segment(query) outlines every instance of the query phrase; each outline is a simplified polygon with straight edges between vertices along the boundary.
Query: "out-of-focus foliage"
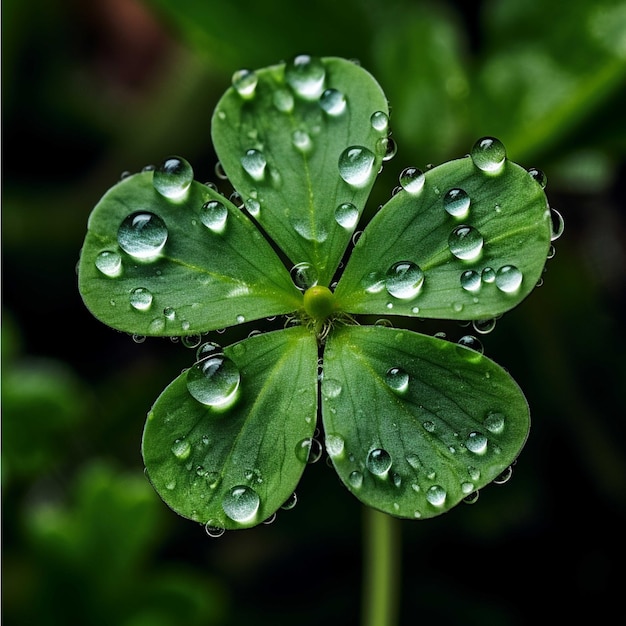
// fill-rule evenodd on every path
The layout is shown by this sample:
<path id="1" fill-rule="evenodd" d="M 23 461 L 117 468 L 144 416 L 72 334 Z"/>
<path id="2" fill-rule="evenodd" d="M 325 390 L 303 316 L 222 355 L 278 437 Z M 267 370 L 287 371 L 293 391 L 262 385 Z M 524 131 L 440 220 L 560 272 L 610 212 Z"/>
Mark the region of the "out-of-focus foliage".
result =
<path id="1" fill-rule="evenodd" d="M 626 293 L 625 175 L 626 133 L 625 8 L 621 0 L 512 0 L 431 2 L 404 0 L 298 3 L 164 0 L 4 1 L 2 14 L 3 158 L 2 218 L 4 331 L 12 320 L 18 341 L 3 333 L 3 615 L 10 624 L 113 624 L 155 626 L 177 623 L 353 624 L 359 609 L 360 578 L 359 509 L 349 503 L 332 473 L 319 463 L 298 488 L 298 505 L 271 525 L 211 541 L 166 510 L 143 479 L 137 443 L 150 402 L 191 356 L 180 346 L 156 340 L 139 345 L 93 320 L 79 300 L 74 269 L 89 213 L 104 190 L 126 169 L 134 171 L 167 155 L 184 153 L 207 180 L 215 179 L 209 135 L 210 114 L 236 69 L 274 63 L 300 53 L 353 57 L 377 77 L 390 100 L 398 163 L 420 167 L 462 155 L 477 136 L 501 137 L 512 159 L 546 171 L 548 198 L 565 217 L 566 229 L 540 289 L 519 310 L 500 319 L 494 332 L 482 338 L 488 356 L 507 365 L 529 397 L 532 425 L 526 452 L 507 484 L 484 492 L 478 502 L 425 525 L 404 524 L 404 624 L 420 615 L 422 622 L 521 625 L 543 618 L 605 620 L 621 607 L 621 564 L 616 557 L 626 521 L 625 339 Z M 373 192 L 383 203 L 398 179 L 391 160 Z M 129 575 L 120 572 L 118 547 L 128 550 Z M 433 327 L 455 338 L 466 329 Z M 115 459 L 115 465 L 92 466 L 95 458 Z M 223 609 L 220 589 L 235 600 Z"/>

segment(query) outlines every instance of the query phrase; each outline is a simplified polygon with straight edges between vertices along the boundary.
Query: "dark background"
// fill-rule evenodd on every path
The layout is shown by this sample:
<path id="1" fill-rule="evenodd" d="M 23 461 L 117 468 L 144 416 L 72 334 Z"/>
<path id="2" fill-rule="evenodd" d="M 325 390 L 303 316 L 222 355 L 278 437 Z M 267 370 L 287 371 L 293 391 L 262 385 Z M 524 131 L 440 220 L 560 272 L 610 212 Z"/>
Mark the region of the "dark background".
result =
<path id="1" fill-rule="evenodd" d="M 488 2 L 330 1 L 307 3 L 140 0 L 5 0 L 2 5 L 3 182 L 2 187 L 2 429 L 3 615 L 6 624 L 140 626 L 273 624 L 358 624 L 361 598 L 362 510 L 322 460 L 306 470 L 295 509 L 280 513 L 273 524 L 209 540 L 201 527 L 176 516 L 157 497 L 144 477 L 139 447 L 145 414 L 158 394 L 193 357 L 181 344 L 153 339 L 140 344 L 92 319 L 77 293 L 75 268 L 91 208 L 123 171 L 136 171 L 173 153 L 189 158 L 199 179 L 215 180 L 209 123 L 212 109 L 236 69 L 261 67 L 303 53 L 352 57 L 375 75 L 389 96 L 398 155 L 387 164 L 370 201 L 373 208 L 387 199 L 403 166 L 436 163 L 463 155 L 483 134 L 500 137 L 515 162 L 547 172 L 549 202 L 564 215 L 566 228 L 546 269 L 544 284 L 482 339 L 487 354 L 509 370 L 527 395 L 533 421 L 530 439 L 506 485 L 486 487 L 475 505 L 463 505 L 436 520 L 402 523 L 401 624 L 526 625 L 540 620 L 618 622 L 622 613 L 624 532 L 626 500 L 625 300 L 626 8 L 622 1 L 506 0 Z M 467 331 L 441 322 L 451 339 Z"/>

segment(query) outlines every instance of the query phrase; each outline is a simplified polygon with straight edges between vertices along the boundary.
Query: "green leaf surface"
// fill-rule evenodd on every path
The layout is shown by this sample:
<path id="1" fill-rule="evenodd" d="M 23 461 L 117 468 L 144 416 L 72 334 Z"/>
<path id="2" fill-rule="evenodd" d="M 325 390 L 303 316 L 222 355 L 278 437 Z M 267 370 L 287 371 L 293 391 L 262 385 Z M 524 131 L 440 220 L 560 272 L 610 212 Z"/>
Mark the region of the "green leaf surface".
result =
<path id="1" fill-rule="evenodd" d="M 187 384 L 192 368 L 173 381 L 159 397 L 148 416 L 143 439 L 143 455 L 150 480 L 164 501 L 180 515 L 216 528 L 236 529 L 255 525 L 270 517 L 293 493 L 306 465 L 316 424 L 317 406 L 317 346 L 314 336 L 301 326 L 251 337 L 226 348 L 222 352 L 239 371 L 240 384 L 229 404 L 220 407 L 206 405 L 191 397 Z"/>
<path id="2" fill-rule="evenodd" d="M 367 71 L 352 62 L 337 58 L 318 59 L 302 55 L 288 63 L 234 76 L 232 86 L 218 103 L 212 121 L 212 137 L 220 161 L 232 184 L 242 196 L 247 208 L 294 264 L 307 263 L 314 267 L 320 284 L 328 286 L 355 227 L 389 146 L 387 100 L 379 85 Z"/>
<path id="3" fill-rule="evenodd" d="M 283 264 L 252 222 L 235 206 L 211 188 L 193 181 L 182 199 L 171 199 L 154 190 L 152 171 L 131 176 L 112 187 L 102 198 L 91 214 L 79 266 L 79 289 L 86 305 L 97 318 L 116 329 L 145 336 L 177 336 L 194 334 L 268 316 L 294 311 L 301 305 L 301 297 Z M 131 236 L 151 235 L 134 255 L 127 252 L 134 244 L 132 239 L 121 247 L 117 233 L 128 216 L 138 212 L 144 216 L 147 211 L 157 217 L 150 222 L 158 226 L 132 232 Z M 213 200 L 222 204 L 212 212 L 204 207 Z M 161 250 L 152 255 L 162 242 L 164 232 L 167 238 Z"/>
<path id="4" fill-rule="evenodd" d="M 356 244 L 335 293 L 340 308 L 350 313 L 400 315 L 447 319 L 472 320 L 494 317 L 514 307 L 535 287 L 544 269 L 552 236 L 550 210 L 542 187 L 527 171 L 506 159 L 498 172 L 485 172 L 475 165 L 470 156 L 443 164 L 424 173 L 422 188 L 412 193 L 403 189 L 391 198 L 371 221 Z"/>
<path id="5" fill-rule="evenodd" d="M 494 480 L 515 460 L 526 439 L 529 427 L 529 411 L 525 398 L 515 382 L 502 368 L 481 354 L 466 347 L 409 331 L 375 326 L 339 328 L 329 337 L 324 356 L 324 377 L 322 385 L 322 411 L 327 450 L 343 483 L 363 503 L 398 517 L 425 519 L 444 513 L 472 493 Z"/>

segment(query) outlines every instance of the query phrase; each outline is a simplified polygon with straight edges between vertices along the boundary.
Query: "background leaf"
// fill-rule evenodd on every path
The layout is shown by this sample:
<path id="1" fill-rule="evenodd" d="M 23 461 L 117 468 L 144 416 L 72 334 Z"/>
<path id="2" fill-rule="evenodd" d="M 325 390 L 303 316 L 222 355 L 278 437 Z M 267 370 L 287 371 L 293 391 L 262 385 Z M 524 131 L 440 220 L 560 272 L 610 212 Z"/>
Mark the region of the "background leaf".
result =
<path id="1" fill-rule="evenodd" d="M 388 147 L 388 110 L 386 98 L 378 84 L 369 73 L 354 63 L 344 59 L 330 58 L 319 59 L 300 56 L 285 65 L 278 65 L 233 79 L 240 89 L 254 82 L 251 93 L 242 96 L 233 86 L 219 101 L 212 122 L 212 136 L 219 159 L 232 184 L 242 196 L 247 208 L 294 264 L 305 263 L 312 265 L 321 284 L 328 285 L 357 223 Z"/>
<path id="2" fill-rule="evenodd" d="M 260 318 L 289 312 L 298 308 L 300 295 L 279 259 L 255 227 L 235 206 L 209 187 L 193 181 L 184 200 L 173 201 L 157 192 L 152 183 L 152 171 L 128 177 L 108 191 L 91 214 L 79 267 L 79 287 L 85 303 L 96 317 L 114 328 L 141 335 L 191 335 Z M 129 253 L 118 243 L 118 229 L 131 214 L 147 211 L 160 218 L 166 238 L 163 248 L 154 258 L 143 259 Z M 211 202 L 220 203 L 212 208 L 205 208 Z"/>
<path id="3" fill-rule="evenodd" d="M 357 243 L 336 290 L 339 306 L 351 313 L 366 313 L 410 315 L 428 318 L 473 320 L 492 317 L 514 307 L 534 288 L 543 271 L 552 233 L 547 200 L 540 185 L 522 168 L 506 159 L 499 173 L 484 172 L 474 165 L 472 158 L 468 157 L 444 164 L 425 172 L 423 186 L 413 193 L 400 190 L 372 220 Z"/>
<path id="4" fill-rule="evenodd" d="M 481 354 L 466 347 L 416 333 L 377 326 L 336 328 L 329 338 L 324 355 L 325 370 L 322 386 L 322 408 L 327 450 L 342 481 L 353 494 L 367 505 L 399 517 L 424 519 L 441 514 L 493 480 L 515 460 L 526 439 L 529 426 L 528 405 L 519 387 L 503 369 Z"/>
<path id="5" fill-rule="evenodd" d="M 317 345 L 312 334 L 301 326 L 249 338 L 224 349 L 224 355 L 236 364 L 241 380 L 233 406 L 217 408 L 202 404 L 191 396 L 187 386 L 187 371 L 175 379 L 160 396 L 149 413 L 143 440 L 143 456 L 151 482 L 166 503 L 182 516 L 217 527 L 234 529 L 253 526 L 269 518 L 293 493 L 305 467 L 316 424 L 317 406 Z M 232 507 L 243 505 L 243 514 L 227 514 L 229 501 Z M 232 494 L 234 488 L 246 490 Z"/>

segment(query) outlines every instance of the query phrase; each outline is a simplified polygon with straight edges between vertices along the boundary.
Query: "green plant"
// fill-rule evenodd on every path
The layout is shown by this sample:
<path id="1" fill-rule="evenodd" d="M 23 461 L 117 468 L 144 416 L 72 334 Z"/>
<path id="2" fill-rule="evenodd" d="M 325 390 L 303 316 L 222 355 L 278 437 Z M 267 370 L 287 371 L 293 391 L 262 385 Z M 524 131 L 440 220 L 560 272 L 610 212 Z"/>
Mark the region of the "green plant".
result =
<path id="1" fill-rule="evenodd" d="M 399 186 L 361 232 L 356 230 L 379 169 L 395 152 L 386 97 L 370 73 L 347 59 L 300 56 L 285 64 L 237 73 L 212 115 L 212 136 L 221 169 L 236 191 L 228 200 L 213 185 L 194 182 L 192 167 L 181 157 L 169 157 L 158 167 L 125 178 L 106 193 L 91 215 L 79 267 L 79 288 L 89 310 L 104 323 L 133 335 L 182 337 L 186 345 L 198 346 L 196 363 L 167 387 L 149 411 L 143 438 L 143 454 L 149 478 L 163 500 L 179 514 L 205 525 L 211 534 L 260 524 L 289 502 L 306 466 L 323 452 L 315 433 L 320 410 L 326 451 L 344 486 L 366 505 L 395 517 L 423 520 L 443 513 L 500 476 L 518 456 L 529 431 L 529 410 L 524 396 L 509 374 L 481 353 L 477 339 L 468 334 L 460 344 L 382 323 L 367 324 L 375 315 L 471 321 L 482 331 L 527 296 L 540 279 L 557 229 L 544 192 L 545 177 L 538 169 L 527 170 L 507 160 L 503 144 L 490 136 L 477 141 L 469 155 L 425 170 L 406 168 L 399 174 Z M 206 332 L 282 315 L 286 327 L 252 335 L 225 347 L 201 337 Z"/>

